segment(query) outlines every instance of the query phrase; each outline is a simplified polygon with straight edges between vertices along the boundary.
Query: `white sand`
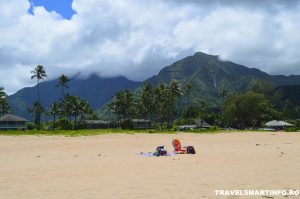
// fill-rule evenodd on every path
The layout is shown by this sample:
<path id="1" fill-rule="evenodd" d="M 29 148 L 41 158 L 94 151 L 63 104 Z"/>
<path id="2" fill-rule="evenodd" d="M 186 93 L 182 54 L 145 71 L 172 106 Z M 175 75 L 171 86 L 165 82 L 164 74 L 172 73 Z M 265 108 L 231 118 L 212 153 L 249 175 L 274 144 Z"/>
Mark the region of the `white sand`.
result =
<path id="1" fill-rule="evenodd" d="M 198 198 L 216 198 L 214 189 L 300 189 L 300 133 L 275 133 L 237 133 L 215 134 L 178 134 L 174 135 L 142 134 L 129 135 L 125 134 L 112 134 L 86 137 L 34 136 L 0 136 L 0 198 L 26 198 L 30 199 L 37 198 L 70 198 L 75 199 L 114 198 L 118 199 L 125 198 L 169 198 L 173 199 Z M 183 145 L 194 145 L 197 155 L 178 155 L 171 157 L 142 157 L 136 154 L 143 152 L 155 151 L 156 146 L 163 145 L 171 152 L 172 147 L 171 142 L 173 138 L 179 138 Z M 219 198 L 246 198 L 248 197 L 230 197 Z"/>

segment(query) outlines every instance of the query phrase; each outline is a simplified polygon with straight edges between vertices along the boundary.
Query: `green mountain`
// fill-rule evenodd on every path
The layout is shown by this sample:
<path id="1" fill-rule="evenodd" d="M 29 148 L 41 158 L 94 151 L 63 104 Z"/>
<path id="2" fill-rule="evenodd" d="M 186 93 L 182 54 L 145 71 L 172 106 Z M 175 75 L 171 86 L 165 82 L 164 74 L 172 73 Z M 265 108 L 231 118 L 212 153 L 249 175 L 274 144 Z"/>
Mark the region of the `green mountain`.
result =
<path id="1" fill-rule="evenodd" d="M 275 89 L 270 93 L 273 94 L 276 92 L 280 93 L 279 94 L 279 101 L 283 104 L 285 100 L 289 100 L 292 104 L 296 106 L 300 106 L 300 85 L 288 85 L 284 86 L 280 86 Z"/>
<path id="2" fill-rule="evenodd" d="M 183 88 L 188 84 L 192 84 L 192 90 L 190 94 L 193 100 L 204 99 L 213 104 L 217 105 L 221 100 L 218 94 L 221 90 L 226 90 L 230 92 L 243 91 L 250 89 L 259 82 L 268 82 L 275 88 L 279 86 L 283 86 L 300 84 L 300 76 L 296 75 L 287 76 L 279 75 L 270 75 L 264 72 L 254 68 L 250 68 L 228 61 L 221 61 L 218 56 L 210 55 L 199 52 L 191 56 L 187 57 L 172 64 L 164 68 L 156 75 L 146 80 L 155 85 L 162 83 L 169 83 L 172 79 L 176 79 L 182 84 Z M 95 75 L 93 75 L 86 79 L 82 79 L 76 76 L 72 78 L 69 84 L 71 94 L 75 95 L 87 100 L 94 109 L 98 109 L 109 102 L 117 91 L 126 89 L 133 90 L 137 90 L 142 82 L 131 81 L 124 77 L 106 78 L 101 78 Z M 31 120 L 33 114 L 29 114 L 27 110 L 33 103 L 36 99 L 36 87 L 24 88 L 12 95 L 7 97 L 13 113 Z M 41 102 L 43 106 L 48 107 L 53 102 L 57 100 L 61 97 L 61 93 L 60 89 L 56 87 L 57 79 L 50 81 L 45 81 L 40 84 L 41 90 Z M 183 97 L 182 102 L 185 102 Z"/>
<path id="3" fill-rule="evenodd" d="M 192 93 L 193 98 L 196 99 L 201 98 L 207 100 L 211 103 L 217 104 L 221 101 L 217 94 L 222 90 L 226 90 L 230 92 L 243 91 L 250 89 L 259 82 L 267 82 L 275 88 L 276 87 L 284 85 L 292 85 L 300 83 L 300 76 L 294 75 L 290 76 L 276 75 L 270 75 L 255 68 L 250 68 L 228 61 L 222 61 L 218 56 L 210 55 L 199 52 L 191 56 L 187 57 L 174 63 L 173 64 L 162 69 L 157 75 L 146 80 L 155 85 L 162 83 L 169 83 L 172 79 L 176 79 L 184 86 L 188 84 L 191 84 L 193 88 Z"/>
<path id="4" fill-rule="evenodd" d="M 93 109 L 97 109 L 99 108 L 111 100 L 115 93 L 115 92 L 126 89 L 133 90 L 137 88 L 140 84 L 140 82 L 136 82 L 123 77 L 105 78 L 101 78 L 96 75 L 92 75 L 86 79 L 82 79 L 77 75 L 72 78 L 68 84 L 70 90 L 65 90 L 65 92 L 69 92 L 70 94 L 78 96 L 83 99 L 87 100 Z M 13 113 L 30 120 L 33 119 L 33 115 L 30 113 L 28 113 L 28 108 L 32 107 L 32 104 L 36 101 L 37 95 L 37 86 L 32 87 L 24 88 L 14 94 L 8 97 L 8 101 L 10 106 Z M 46 81 L 40 82 L 40 98 L 41 104 L 45 107 L 49 107 L 54 101 L 58 101 L 61 97 L 61 89 L 56 86 L 58 81 L 56 80 Z"/>

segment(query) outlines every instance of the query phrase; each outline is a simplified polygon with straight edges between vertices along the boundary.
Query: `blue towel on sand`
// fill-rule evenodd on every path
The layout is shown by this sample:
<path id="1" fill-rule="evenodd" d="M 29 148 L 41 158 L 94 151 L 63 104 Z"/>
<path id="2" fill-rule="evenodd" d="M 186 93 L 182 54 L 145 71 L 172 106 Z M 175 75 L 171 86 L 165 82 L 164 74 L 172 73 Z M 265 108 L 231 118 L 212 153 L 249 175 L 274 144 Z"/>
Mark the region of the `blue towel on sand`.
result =
<path id="1" fill-rule="evenodd" d="M 151 152 L 141 152 L 137 155 L 148 157 L 158 157 L 155 153 Z M 164 156 L 173 156 L 177 154 L 174 153 L 168 153 L 165 155 L 161 155 Z"/>

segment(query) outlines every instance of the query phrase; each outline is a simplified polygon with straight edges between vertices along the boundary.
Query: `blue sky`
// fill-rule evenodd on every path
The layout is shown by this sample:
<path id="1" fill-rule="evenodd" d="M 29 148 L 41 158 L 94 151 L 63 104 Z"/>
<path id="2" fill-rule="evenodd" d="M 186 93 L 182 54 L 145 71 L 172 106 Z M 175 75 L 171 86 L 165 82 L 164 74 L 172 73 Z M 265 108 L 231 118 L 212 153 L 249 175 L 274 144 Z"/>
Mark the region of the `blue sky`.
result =
<path id="1" fill-rule="evenodd" d="M 32 13 L 33 4 L 35 6 L 42 6 L 48 11 L 55 11 L 65 18 L 66 19 L 70 19 L 74 13 L 74 12 L 72 9 L 72 4 L 73 0 L 30 0 L 31 6 L 30 12 Z"/>

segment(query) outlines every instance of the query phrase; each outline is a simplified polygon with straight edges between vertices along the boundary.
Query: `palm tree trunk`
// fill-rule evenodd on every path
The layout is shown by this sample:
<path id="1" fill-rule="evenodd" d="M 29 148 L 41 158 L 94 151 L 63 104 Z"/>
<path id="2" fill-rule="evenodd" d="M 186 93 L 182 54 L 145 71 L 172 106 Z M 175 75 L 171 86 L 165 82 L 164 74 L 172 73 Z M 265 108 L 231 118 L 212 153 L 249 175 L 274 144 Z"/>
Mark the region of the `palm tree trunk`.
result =
<path id="1" fill-rule="evenodd" d="M 77 122 L 77 115 L 75 113 L 74 118 L 74 127 L 76 130 Z"/>
<path id="2" fill-rule="evenodd" d="M 38 91 L 37 102 L 40 103 L 40 91 L 39 84 L 39 80 L 38 78 L 37 83 Z"/>
<path id="3" fill-rule="evenodd" d="M 147 115 L 145 115 L 144 118 L 145 122 L 144 120 L 145 129 L 147 129 Z"/>

